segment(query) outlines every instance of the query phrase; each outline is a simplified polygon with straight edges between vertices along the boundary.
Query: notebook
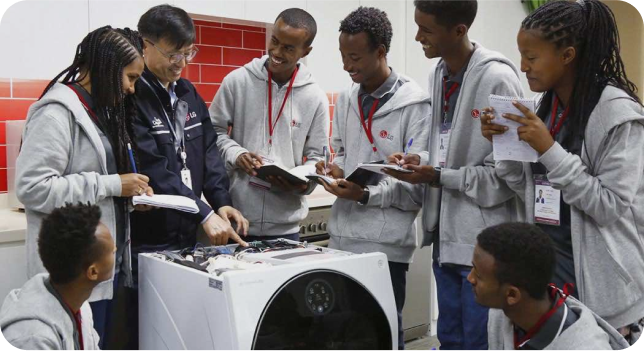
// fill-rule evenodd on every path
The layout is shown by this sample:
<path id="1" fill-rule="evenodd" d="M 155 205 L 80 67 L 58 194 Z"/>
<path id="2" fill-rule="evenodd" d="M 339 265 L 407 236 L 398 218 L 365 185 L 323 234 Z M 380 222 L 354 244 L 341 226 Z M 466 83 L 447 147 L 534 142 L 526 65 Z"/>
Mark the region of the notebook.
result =
<path id="1" fill-rule="evenodd" d="M 489 95 L 490 106 L 494 108 L 494 118 L 493 123 L 501 125 L 507 126 L 508 130 L 502 134 L 493 136 L 493 155 L 495 161 L 509 160 L 513 161 L 532 162 L 537 162 L 538 158 L 538 153 L 527 143 L 519 138 L 517 129 L 523 124 L 502 117 L 502 113 L 510 113 L 516 115 L 525 117 L 522 112 L 512 105 L 512 101 L 517 101 L 531 111 L 535 111 L 535 101 L 531 99 L 493 95 Z"/>
<path id="2" fill-rule="evenodd" d="M 196 203 L 193 199 L 187 197 L 176 195 L 166 195 L 157 194 L 150 196 L 147 195 L 133 196 L 132 200 L 133 205 L 147 205 L 156 207 L 172 209 L 184 212 L 192 213 L 194 214 L 199 212 L 199 209 Z"/>

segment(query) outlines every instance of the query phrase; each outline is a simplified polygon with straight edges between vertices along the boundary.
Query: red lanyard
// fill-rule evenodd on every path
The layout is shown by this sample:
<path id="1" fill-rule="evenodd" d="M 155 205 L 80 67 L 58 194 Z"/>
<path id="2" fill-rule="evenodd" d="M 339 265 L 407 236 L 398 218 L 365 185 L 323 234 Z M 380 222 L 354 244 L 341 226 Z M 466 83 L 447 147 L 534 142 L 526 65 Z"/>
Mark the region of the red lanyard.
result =
<path id="1" fill-rule="evenodd" d="M 100 125 L 98 119 L 98 118 L 94 112 L 88 107 L 88 103 L 87 102 L 81 94 L 71 85 L 67 85 L 78 97 L 80 101 L 84 108 L 97 125 Z"/>
<path id="2" fill-rule="evenodd" d="M 79 346 L 80 350 L 84 350 L 84 346 L 82 328 L 82 321 L 81 310 L 78 310 L 78 311 L 74 313 L 70 306 L 65 302 L 63 301 L 65 305 L 72 315 L 73 316 L 75 325 L 78 332 L 78 336 Z"/>
<path id="3" fill-rule="evenodd" d="M 379 102 L 379 99 L 375 99 L 371 108 L 369 112 L 368 119 L 368 126 L 365 122 L 364 114 L 361 103 L 359 94 L 358 97 L 358 108 L 360 115 L 360 121 L 374 152 L 377 152 L 377 149 L 374 143 L 374 140 L 372 132 L 372 128 L 373 116 L 376 110 L 377 106 Z"/>
<path id="4" fill-rule="evenodd" d="M 276 119 L 273 124 L 272 117 L 272 111 L 273 113 L 272 104 L 272 74 L 270 70 L 268 70 L 268 101 L 269 109 L 268 113 L 269 135 L 269 144 L 272 145 L 272 136 L 276 125 L 281 116 L 283 110 L 286 102 L 291 91 L 293 86 L 294 80 L 300 67 L 296 66 L 295 70 L 290 80 L 288 88 Z"/>
<path id="5" fill-rule="evenodd" d="M 565 283 L 562 292 L 553 284 L 548 285 L 551 289 L 551 296 L 554 298 L 557 294 L 558 291 L 561 295 L 553 307 L 543 315 L 541 317 L 538 321 L 527 333 L 523 338 L 519 339 L 515 330 L 514 337 L 514 349 L 517 350 L 524 346 L 542 327 L 545 323 L 557 310 L 565 301 L 568 296 L 574 285 L 570 283 Z"/>
<path id="6" fill-rule="evenodd" d="M 448 92 L 447 89 L 447 78 L 443 76 L 443 82 L 444 102 L 444 113 L 447 113 L 449 110 L 449 100 L 450 98 L 454 93 L 458 87 L 460 83 L 454 82 L 452 85 L 449 90 Z"/>
<path id="7" fill-rule="evenodd" d="M 566 107 L 560 118 L 558 123 L 555 125 L 556 118 L 556 114 L 558 107 L 559 100 L 557 96 L 555 96 L 553 105 L 552 109 L 551 120 L 550 135 L 554 138 L 561 128 L 568 115 L 569 110 L 569 106 Z"/>

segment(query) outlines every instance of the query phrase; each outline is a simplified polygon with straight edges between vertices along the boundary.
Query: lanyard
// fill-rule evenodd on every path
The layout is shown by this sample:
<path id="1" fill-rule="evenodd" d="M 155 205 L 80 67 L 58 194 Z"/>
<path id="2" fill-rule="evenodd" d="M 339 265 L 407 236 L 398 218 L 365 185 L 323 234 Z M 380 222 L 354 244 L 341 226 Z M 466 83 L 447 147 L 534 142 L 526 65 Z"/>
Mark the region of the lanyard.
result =
<path id="1" fill-rule="evenodd" d="M 559 100 L 557 96 L 555 96 L 553 105 L 552 109 L 551 120 L 550 135 L 554 138 L 560 130 L 562 126 L 568 115 L 569 110 L 569 106 L 567 106 L 559 119 L 559 122 L 555 125 L 556 118 L 556 114 L 558 107 Z"/>
<path id="2" fill-rule="evenodd" d="M 454 82 L 450 88 L 448 92 L 447 89 L 447 81 L 446 77 L 443 77 L 443 81 L 444 103 L 444 116 L 446 119 L 446 115 L 449 110 L 449 100 L 459 86 L 459 82 Z"/>
<path id="3" fill-rule="evenodd" d="M 268 104 L 269 106 L 268 110 L 269 138 L 269 145 L 272 145 L 272 138 L 276 124 L 280 118 L 286 102 L 291 91 L 293 86 L 294 80 L 298 72 L 299 68 L 297 65 L 291 78 L 285 95 L 279 111 L 274 123 L 272 120 L 272 111 L 273 113 L 272 104 L 272 74 L 270 70 L 268 70 Z"/>
<path id="4" fill-rule="evenodd" d="M 152 86 L 145 78 L 141 76 L 140 78 L 145 84 L 149 86 L 152 91 L 157 99 L 160 105 L 168 125 L 168 128 L 171 132 L 174 138 L 174 140 L 178 140 L 178 135 L 174 128 L 174 125 L 171 121 L 159 97 L 156 92 Z M 181 138 L 181 148 L 180 146 L 181 151 L 180 156 L 182 160 L 184 169 L 187 169 L 187 154 L 185 146 L 185 138 Z"/>
<path id="5" fill-rule="evenodd" d="M 516 332 L 514 334 L 514 349 L 517 350 L 523 347 L 542 327 L 545 323 L 557 310 L 563 303 L 564 305 L 565 300 L 569 295 L 570 290 L 575 286 L 569 282 L 564 285 L 563 291 L 558 290 L 553 284 L 548 285 L 551 289 L 551 296 L 556 297 L 558 291 L 562 295 L 557 301 L 554 306 L 543 315 L 541 317 L 538 321 L 527 333 L 522 339 L 518 339 Z M 557 334 L 555 338 L 559 336 L 562 331 L 565 321 L 567 314 L 567 310 L 566 312 L 560 326 Z"/>
<path id="6" fill-rule="evenodd" d="M 372 132 L 372 128 L 373 116 L 379 102 L 379 99 L 375 99 L 371 108 L 368 115 L 368 126 L 365 122 L 364 113 L 361 104 L 360 97 L 358 94 L 358 108 L 360 115 L 360 121 L 363 128 L 372 147 L 374 153 L 378 151 L 374 143 L 374 140 Z"/>
<path id="7" fill-rule="evenodd" d="M 88 103 L 87 102 L 82 95 L 71 85 L 66 85 L 76 94 L 87 113 L 88 113 L 95 123 L 100 126 L 98 118 L 96 114 L 88 107 Z"/>

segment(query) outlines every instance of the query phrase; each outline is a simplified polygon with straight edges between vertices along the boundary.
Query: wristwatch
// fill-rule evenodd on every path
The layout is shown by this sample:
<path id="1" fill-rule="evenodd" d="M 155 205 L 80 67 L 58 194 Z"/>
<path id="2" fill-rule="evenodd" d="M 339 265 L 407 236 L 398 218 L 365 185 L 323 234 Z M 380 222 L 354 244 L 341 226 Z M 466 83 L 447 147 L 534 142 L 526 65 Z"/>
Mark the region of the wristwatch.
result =
<path id="1" fill-rule="evenodd" d="M 430 183 L 431 186 L 440 186 L 441 173 L 442 169 L 440 166 L 436 166 L 438 167 L 434 167 L 435 176 L 435 180 Z"/>
<path id="2" fill-rule="evenodd" d="M 368 187 L 364 187 L 363 190 L 363 195 L 361 199 L 356 202 L 361 205 L 367 205 L 369 198 L 370 195 Z"/>

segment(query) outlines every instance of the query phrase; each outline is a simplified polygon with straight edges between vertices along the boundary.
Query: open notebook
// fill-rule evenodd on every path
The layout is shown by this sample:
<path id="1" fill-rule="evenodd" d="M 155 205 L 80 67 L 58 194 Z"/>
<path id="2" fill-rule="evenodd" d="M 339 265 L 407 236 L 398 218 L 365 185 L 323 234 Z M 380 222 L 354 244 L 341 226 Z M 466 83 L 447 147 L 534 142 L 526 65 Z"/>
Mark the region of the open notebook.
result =
<path id="1" fill-rule="evenodd" d="M 133 196 L 132 201 L 134 205 L 147 205 L 157 207 L 172 209 L 184 212 L 193 213 L 198 213 L 199 209 L 195 201 L 187 197 L 175 195 L 164 195 L 156 194 L 151 196 L 145 195 L 137 196 Z"/>
<path id="2" fill-rule="evenodd" d="M 385 164 L 384 161 L 375 161 L 377 162 L 365 163 L 359 163 L 358 167 L 345 179 L 361 186 L 375 185 L 383 178 L 382 175 L 388 176 L 382 171 L 385 169 L 389 169 L 404 173 L 413 173 L 413 171 L 405 169 L 397 165 Z M 306 177 L 312 180 L 319 179 L 329 184 L 330 184 L 336 180 L 332 178 L 333 177 L 315 174 L 311 174 Z"/>
<path id="3" fill-rule="evenodd" d="M 292 184 L 305 184 L 309 181 L 306 176 L 312 173 L 315 173 L 315 165 L 306 165 L 298 166 L 289 170 L 275 164 L 268 164 L 256 169 L 258 179 L 259 178 L 265 180 L 267 179 L 267 176 L 279 176 L 283 178 L 287 181 Z"/>

